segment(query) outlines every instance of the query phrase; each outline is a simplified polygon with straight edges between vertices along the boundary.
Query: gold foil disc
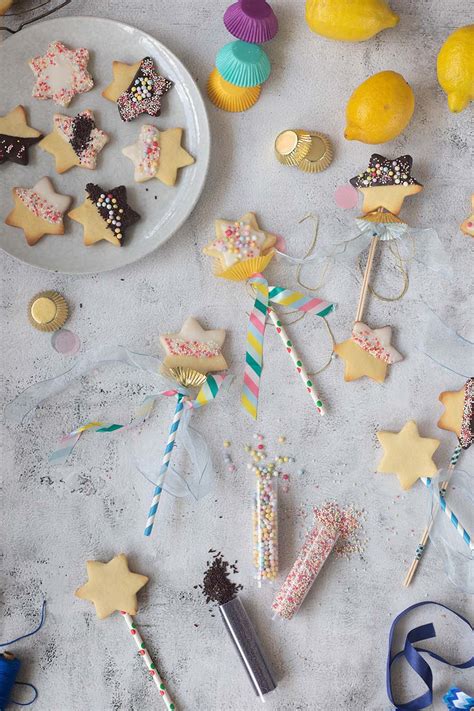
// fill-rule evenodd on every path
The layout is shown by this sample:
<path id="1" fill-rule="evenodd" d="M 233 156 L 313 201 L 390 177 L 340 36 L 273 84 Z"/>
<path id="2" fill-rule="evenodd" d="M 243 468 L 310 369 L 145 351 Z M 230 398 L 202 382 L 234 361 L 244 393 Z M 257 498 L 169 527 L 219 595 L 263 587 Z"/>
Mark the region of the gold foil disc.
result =
<path id="1" fill-rule="evenodd" d="M 332 146 L 327 136 L 321 133 L 310 133 L 311 145 L 305 157 L 299 162 L 298 167 L 305 172 L 320 172 L 329 167 L 333 159 L 333 151 Z"/>
<path id="2" fill-rule="evenodd" d="M 191 368 L 185 368 L 178 366 L 174 368 L 169 368 L 168 372 L 178 383 L 184 387 L 201 387 L 206 380 L 206 374 L 201 373 Z"/>
<path id="3" fill-rule="evenodd" d="M 38 294 L 31 299 L 28 309 L 28 316 L 31 324 L 37 329 L 46 332 L 50 332 L 58 330 L 63 326 L 67 319 L 68 315 L 68 306 L 62 295 L 54 291 L 46 291 Z"/>
<path id="4" fill-rule="evenodd" d="M 291 166 L 297 166 L 300 162 L 308 153 L 311 147 L 311 137 L 309 133 L 299 130 L 289 129 L 281 132 L 276 138 L 274 146 L 275 150 L 275 154 L 280 163 Z"/>

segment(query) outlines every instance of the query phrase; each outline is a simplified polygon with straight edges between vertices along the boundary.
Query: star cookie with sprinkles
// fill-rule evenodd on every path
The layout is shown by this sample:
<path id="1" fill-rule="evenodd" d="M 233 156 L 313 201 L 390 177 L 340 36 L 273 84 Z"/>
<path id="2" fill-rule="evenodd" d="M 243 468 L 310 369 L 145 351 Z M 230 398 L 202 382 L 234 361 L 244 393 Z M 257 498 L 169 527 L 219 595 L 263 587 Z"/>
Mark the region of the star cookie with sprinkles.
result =
<path id="1" fill-rule="evenodd" d="M 215 230 L 216 238 L 203 248 L 203 253 L 214 258 L 223 271 L 240 262 L 268 255 L 277 241 L 276 235 L 265 231 L 260 228 L 253 212 L 248 212 L 236 221 L 221 219 L 215 220 Z"/>
<path id="2" fill-rule="evenodd" d="M 445 409 L 445 411 L 438 422 L 438 427 L 455 433 L 462 448 L 466 449 L 470 447 L 474 438 L 474 378 L 470 377 L 466 382 L 463 388 L 458 391 L 445 391 L 440 394 L 439 399 Z"/>
<path id="3" fill-rule="evenodd" d="M 403 360 L 403 356 L 391 345 L 391 338 L 392 330 L 390 326 L 377 329 L 372 329 L 363 322 L 359 321 L 354 324 L 351 337 L 345 341 L 335 345 L 334 350 L 345 362 L 344 381 L 353 381 L 366 376 L 377 382 L 383 382 L 386 376 L 387 366 Z"/>
<path id="4" fill-rule="evenodd" d="M 117 103 L 120 116 L 123 121 L 131 121 L 141 114 L 146 113 L 155 117 L 160 115 L 162 97 L 172 88 L 173 84 L 170 80 L 160 75 L 157 70 L 151 57 L 146 57 L 132 65 L 116 61 L 113 62 L 113 81 L 102 93 L 104 98 Z"/>
<path id="5" fill-rule="evenodd" d="M 93 79 L 87 70 L 87 66 L 89 59 L 89 52 L 86 48 L 69 49 L 61 41 L 55 41 L 49 44 L 45 55 L 35 57 L 30 60 L 29 65 L 35 76 L 35 83 L 32 93 L 32 97 L 43 100 L 51 99 L 63 107 L 67 107 L 75 95 L 89 91 L 94 85 Z"/>
<path id="6" fill-rule="evenodd" d="M 471 204 L 472 214 L 461 224 L 460 228 L 463 233 L 467 236 L 474 237 L 474 193 L 471 196 Z"/>
<path id="7" fill-rule="evenodd" d="M 19 105 L 4 116 L 0 116 L 0 164 L 10 161 L 22 165 L 28 165 L 28 148 L 41 140 L 41 132 L 31 127 L 27 123 L 26 113 L 23 106 Z"/>
<path id="8" fill-rule="evenodd" d="M 82 204 L 68 213 L 69 217 L 83 225 L 84 229 L 84 244 L 88 246 L 103 240 L 107 241 L 116 246 L 121 246 L 127 229 L 133 224 L 140 219 L 140 215 L 128 205 L 126 188 L 121 186 L 108 190 L 89 182 L 86 186 L 86 198 Z"/>
<path id="9" fill-rule="evenodd" d="M 440 443 L 437 439 L 420 437 L 416 421 L 408 421 L 399 433 L 382 431 L 377 433 L 377 437 L 384 450 L 384 455 L 377 468 L 378 473 L 396 473 L 403 490 L 409 490 L 420 477 L 431 477 L 437 474 L 438 469 L 432 458 Z"/>
<path id="10" fill-rule="evenodd" d="M 188 317 L 179 332 L 160 335 L 160 341 L 166 353 L 163 363 L 165 371 L 179 367 L 192 369 L 203 374 L 222 371 L 227 369 L 227 363 L 221 351 L 225 340 L 226 333 L 224 329 L 204 330 L 195 318 Z"/>
<path id="11" fill-rule="evenodd" d="M 370 158 L 368 168 L 357 176 L 351 179 L 350 183 L 363 194 L 363 211 L 364 215 L 383 209 L 396 216 L 400 212 L 404 199 L 408 196 L 419 193 L 424 187 L 411 176 L 413 158 L 409 155 L 404 155 L 394 159 L 389 159 L 379 154 L 373 154 Z"/>
<path id="12" fill-rule="evenodd" d="M 93 112 L 87 109 L 72 117 L 54 113 L 53 120 L 53 131 L 44 138 L 38 146 L 55 157 L 56 171 L 61 174 L 76 166 L 92 170 L 96 168 L 98 154 L 110 139 L 107 134 L 96 126 Z"/>
<path id="13" fill-rule="evenodd" d="M 71 203 L 71 198 L 55 192 L 54 188 L 48 177 L 43 177 L 31 188 L 17 187 L 13 188 L 14 207 L 4 222 L 9 226 L 21 228 L 29 245 L 33 246 L 45 235 L 64 235 L 63 215 Z"/>
<path id="14" fill-rule="evenodd" d="M 136 142 L 124 148 L 121 152 L 132 161 L 135 167 L 134 178 L 136 182 L 143 182 L 155 178 L 159 180 L 166 185 L 172 186 L 176 183 L 178 170 L 180 168 L 188 166 L 194 163 L 194 159 L 181 145 L 183 129 L 177 127 L 160 132 L 154 125 L 142 125 Z"/>

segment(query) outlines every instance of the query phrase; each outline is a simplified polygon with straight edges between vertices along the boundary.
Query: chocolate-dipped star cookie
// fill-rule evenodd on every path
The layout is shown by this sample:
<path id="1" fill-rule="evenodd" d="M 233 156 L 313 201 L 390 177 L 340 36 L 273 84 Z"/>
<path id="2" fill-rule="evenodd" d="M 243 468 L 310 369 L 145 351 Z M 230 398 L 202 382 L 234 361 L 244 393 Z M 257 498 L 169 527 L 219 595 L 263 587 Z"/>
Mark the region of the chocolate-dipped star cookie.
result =
<path id="1" fill-rule="evenodd" d="M 438 422 L 438 427 L 453 432 L 457 435 L 460 444 L 463 449 L 469 448 L 474 440 L 474 378 L 470 377 L 466 382 L 463 388 L 458 391 L 445 391 L 440 394 L 439 398 L 440 402 L 445 406 L 445 411 Z"/>
<path id="2" fill-rule="evenodd" d="M 91 169 L 96 169 L 97 156 L 109 139 L 107 134 L 96 126 L 93 112 L 87 109 L 72 117 L 54 113 L 53 120 L 54 130 L 40 142 L 39 147 L 55 156 L 57 173 L 63 173 L 75 166 Z"/>
<path id="3" fill-rule="evenodd" d="M 23 106 L 19 105 L 4 116 L 0 116 L 0 164 L 9 161 L 22 165 L 28 165 L 28 150 L 30 146 L 41 140 L 41 133 L 27 124 L 26 113 Z"/>
<path id="4" fill-rule="evenodd" d="M 142 113 L 146 113 L 152 116 L 159 116 L 161 112 L 161 99 L 171 88 L 173 84 L 170 80 L 160 75 L 157 71 L 153 61 L 150 57 L 146 57 L 140 61 L 131 65 L 117 61 L 113 61 L 113 81 L 102 93 L 103 97 L 117 104 L 122 121 L 131 121 Z"/>
<path id="5" fill-rule="evenodd" d="M 135 167 L 134 178 L 136 182 L 143 182 L 155 178 L 169 186 L 173 186 L 176 182 L 178 169 L 194 163 L 194 159 L 181 145 L 183 129 L 179 128 L 173 128 L 160 132 L 154 125 L 142 125 L 136 143 L 125 147 L 121 152 L 132 161 Z"/>
<path id="6" fill-rule="evenodd" d="M 70 218 L 82 224 L 84 228 L 84 244 L 88 246 L 100 241 L 105 240 L 116 246 L 121 246 L 127 228 L 140 219 L 140 215 L 128 205 L 127 200 L 126 188 L 121 186 L 108 190 L 89 182 L 86 186 L 86 198 L 80 206 L 68 213 Z"/>
<path id="7" fill-rule="evenodd" d="M 94 82 L 87 70 L 87 66 L 89 58 L 89 52 L 86 48 L 68 49 L 60 40 L 50 43 L 45 55 L 35 57 L 30 60 L 29 65 L 35 76 L 35 83 L 32 93 L 33 97 L 43 100 L 51 99 L 61 106 L 67 107 L 72 99 L 77 94 L 87 92 L 93 87 Z"/>
<path id="8" fill-rule="evenodd" d="M 394 215 L 399 215 L 405 197 L 419 193 L 423 188 L 411 175 L 413 159 L 410 155 L 404 155 L 394 159 L 389 159 L 379 154 L 372 154 L 367 170 L 350 179 L 350 183 L 363 194 L 363 211 L 365 215 L 382 208 Z"/>

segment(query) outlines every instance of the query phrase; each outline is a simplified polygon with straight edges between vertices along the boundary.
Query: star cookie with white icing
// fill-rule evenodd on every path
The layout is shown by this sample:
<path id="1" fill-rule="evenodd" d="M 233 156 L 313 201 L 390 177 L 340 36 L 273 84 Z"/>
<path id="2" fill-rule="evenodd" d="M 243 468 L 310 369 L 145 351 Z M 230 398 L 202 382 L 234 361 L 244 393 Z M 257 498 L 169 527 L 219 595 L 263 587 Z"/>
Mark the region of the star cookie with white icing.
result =
<path id="1" fill-rule="evenodd" d="M 44 138 L 39 144 L 41 148 L 54 156 L 56 163 L 56 171 L 61 174 L 73 167 L 77 166 L 91 170 L 96 168 L 98 154 L 110 139 L 107 134 L 96 126 L 93 112 L 87 109 L 72 117 L 60 114 L 53 114 L 53 131 Z"/>
<path id="2" fill-rule="evenodd" d="M 89 52 L 86 48 L 68 49 L 60 40 L 50 43 L 45 54 L 31 59 L 29 65 L 35 76 L 35 83 L 32 93 L 32 97 L 43 100 L 51 99 L 61 106 L 67 107 L 75 95 L 89 91 L 94 85 L 93 79 L 87 70 L 87 66 L 89 59 Z"/>
<path id="3" fill-rule="evenodd" d="M 215 220 L 215 228 L 216 238 L 203 248 L 203 253 L 219 261 L 221 268 L 224 270 L 239 262 L 268 254 L 276 242 L 276 235 L 265 231 L 260 228 L 253 212 L 248 212 L 236 221 L 221 219 Z"/>
<path id="4" fill-rule="evenodd" d="M 13 188 L 14 207 L 5 220 L 7 225 L 23 229 L 27 241 L 30 246 L 34 245 L 45 235 L 64 235 L 63 215 L 71 203 L 71 198 L 55 192 L 53 185 L 48 177 L 43 177 L 31 188 L 17 187 Z"/>
<path id="5" fill-rule="evenodd" d="M 141 127 L 137 141 L 133 144 L 125 147 L 121 152 L 133 162 L 135 168 L 134 173 L 135 182 L 143 182 L 155 178 L 159 180 L 166 185 L 172 186 L 176 183 L 178 169 L 193 164 L 195 159 L 181 146 L 183 128 L 174 128 L 163 131 L 159 131 L 155 126 L 146 124 Z"/>
<path id="6" fill-rule="evenodd" d="M 345 381 L 352 381 L 366 376 L 378 382 L 384 382 L 386 375 L 387 365 L 402 361 L 403 357 L 391 344 L 391 336 L 392 330 L 390 326 L 377 329 L 372 329 L 362 322 L 356 322 L 353 327 L 351 338 L 341 343 L 335 345 L 334 351 L 345 361 L 345 368 L 344 377 Z"/>
<path id="7" fill-rule="evenodd" d="M 217 372 L 228 369 L 227 363 L 221 352 L 226 334 L 224 329 L 204 330 L 195 318 L 188 317 L 179 332 L 160 335 L 160 341 L 166 353 L 163 365 L 165 370 L 179 367 L 184 368 L 189 368 L 204 374 L 211 372 Z"/>

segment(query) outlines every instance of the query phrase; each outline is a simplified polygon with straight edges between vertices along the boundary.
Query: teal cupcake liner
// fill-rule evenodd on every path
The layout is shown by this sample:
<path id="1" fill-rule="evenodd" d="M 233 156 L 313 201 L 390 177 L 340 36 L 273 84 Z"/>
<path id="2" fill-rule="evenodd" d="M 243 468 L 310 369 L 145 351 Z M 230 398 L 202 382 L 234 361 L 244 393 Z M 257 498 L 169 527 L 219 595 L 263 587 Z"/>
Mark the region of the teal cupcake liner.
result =
<path id="1" fill-rule="evenodd" d="M 258 45 L 238 40 L 230 43 L 221 48 L 217 54 L 216 59 L 216 66 L 221 76 L 228 82 L 236 86 L 248 88 L 260 85 L 266 81 L 270 75 L 271 69 L 270 61 L 264 50 Z"/>

